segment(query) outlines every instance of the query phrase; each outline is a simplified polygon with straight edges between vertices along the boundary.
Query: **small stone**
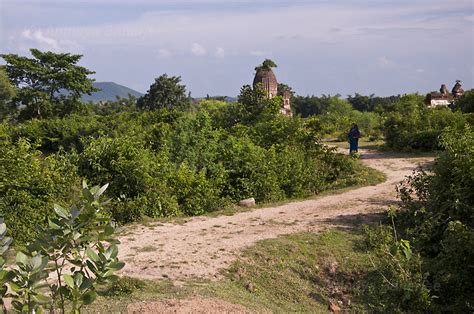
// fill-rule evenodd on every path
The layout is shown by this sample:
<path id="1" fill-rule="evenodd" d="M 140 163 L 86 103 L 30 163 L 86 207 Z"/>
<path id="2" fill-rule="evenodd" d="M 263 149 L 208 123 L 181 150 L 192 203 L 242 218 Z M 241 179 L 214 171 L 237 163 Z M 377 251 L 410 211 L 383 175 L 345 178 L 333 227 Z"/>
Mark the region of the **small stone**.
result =
<path id="1" fill-rule="evenodd" d="M 340 312 L 341 310 L 341 308 L 337 305 L 333 303 L 330 303 L 329 307 L 328 308 L 330 312 Z"/>
<path id="2" fill-rule="evenodd" d="M 254 198 L 249 198 L 247 199 L 246 199 L 239 201 L 239 206 L 246 207 L 250 207 L 255 206 L 256 203 Z"/>
<path id="3" fill-rule="evenodd" d="M 246 287 L 247 290 L 252 293 L 255 292 L 255 288 L 253 284 L 251 282 L 247 284 Z"/>
<path id="4" fill-rule="evenodd" d="M 349 306 L 351 305 L 351 301 L 350 298 L 346 297 L 348 296 L 343 296 L 342 299 L 342 301 L 345 306 Z"/>
<path id="5" fill-rule="evenodd" d="M 337 262 L 333 262 L 333 264 L 332 262 L 329 268 L 329 274 L 331 275 L 335 275 L 337 271 L 338 265 L 338 263 Z"/>

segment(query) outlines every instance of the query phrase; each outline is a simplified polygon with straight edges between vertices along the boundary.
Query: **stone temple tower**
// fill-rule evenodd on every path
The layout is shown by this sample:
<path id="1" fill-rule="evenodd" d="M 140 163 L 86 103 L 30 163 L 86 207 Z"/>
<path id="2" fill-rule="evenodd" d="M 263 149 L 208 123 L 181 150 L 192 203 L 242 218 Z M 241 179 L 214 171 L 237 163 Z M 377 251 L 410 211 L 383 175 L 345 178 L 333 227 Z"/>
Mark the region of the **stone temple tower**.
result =
<path id="1" fill-rule="evenodd" d="M 266 59 L 262 65 L 255 68 L 256 72 L 253 82 L 254 89 L 257 84 L 260 84 L 267 93 L 267 96 L 270 100 L 278 95 L 278 83 L 276 77 L 271 68 L 276 66 L 273 61 Z M 291 106 L 290 102 L 291 94 L 289 91 L 282 91 L 283 103 L 283 107 L 279 110 L 282 115 L 292 116 Z"/>
<path id="2" fill-rule="evenodd" d="M 254 88 L 257 84 L 261 84 L 263 88 L 267 93 L 267 97 L 271 99 L 277 96 L 278 88 L 278 84 L 275 75 L 271 69 L 272 68 L 265 69 L 267 68 L 260 68 L 262 69 L 258 69 L 256 73 L 253 82 L 253 84 Z"/>

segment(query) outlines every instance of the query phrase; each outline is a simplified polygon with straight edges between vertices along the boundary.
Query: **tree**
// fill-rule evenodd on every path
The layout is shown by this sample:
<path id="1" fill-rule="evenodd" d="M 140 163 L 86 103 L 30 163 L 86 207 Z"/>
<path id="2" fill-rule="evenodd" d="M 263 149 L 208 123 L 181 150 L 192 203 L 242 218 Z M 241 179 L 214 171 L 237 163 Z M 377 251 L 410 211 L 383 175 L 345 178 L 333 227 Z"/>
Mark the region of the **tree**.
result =
<path id="1" fill-rule="evenodd" d="M 294 92 L 291 87 L 286 84 L 282 83 L 278 83 L 277 91 L 277 95 L 282 97 L 287 90 L 290 94 L 292 98 L 293 94 L 294 96 Z"/>
<path id="2" fill-rule="evenodd" d="M 167 73 L 160 76 L 161 77 L 156 78 L 154 83 L 150 87 L 146 94 L 139 99 L 136 106 L 141 109 L 153 110 L 160 109 L 185 109 L 190 105 L 186 93 L 186 89 L 185 85 L 180 85 L 181 77 L 177 76 L 168 77 Z"/>
<path id="3" fill-rule="evenodd" d="M 349 94 L 347 99 L 350 104 L 351 104 L 353 108 L 359 111 L 365 112 L 366 111 L 373 111 L 374 109 L 374 93 L 369 96 L 365 96 L 358 93 L 354 93 L 356 94 L 354 96 L 350 95 Z"/>
<path id="4" fill-rule="evenodd" d="M 44 118 L 49 116 L 71 112 L 73 108 L 79 104 L 79 100 L 82 94 L 88 94 L 98 90 L 93 87 L 93 79 L 88 78 L 88 75 L 96 73 L 83 67 L 77 65 L 82 56 L 65 53 L 42 52 L 36 49 L 30 49 L 33 58 L 29 58 L 12 54 L 4 54 L 0 55 L 7 63 L 6 67 L 6 71 L 11 82 L 18 88 L 18 92 L 14 100 L 16 107 L 22 105 L 26 106 L 22 117 L 29 118 Z"/>
<path id="5" fill-rule="evenodd" d="M 267 71 L 271 70 L 271 68 L 277 67 L 276 63 L 270 59 L 265 59 L 263 63 L 260 65 L 256 67 L 255 66 L 255 71 L 258 72 L 264 70 L 262 71 Z"/>
<path id="6" fill-rule="evenodd" d="M 16 92 L 9 80 L 6 72 L 4 67 L 0 67 L 0 121 L 4 120 L 6 116 L 13 111 L 12 100 L 15 96 Z"/>
<path id="7" fill-rule="evenodd" d="M 474 89 L 472 89 L 465 92 L 464 95 L 455 101 L 455 108 L 457 108 L 466 113 L 470 113 L 474 112 Z"/>
<path id="8" fill-rule="evenodd" d="M 240 95 L 238 97 L 238 102 L 243 105 L 244 112 L 243 115 L 243 121 L 248 123 L 252 123 L 257 120 L 264 114 L 274 115 L 278 113 L 280 108 L 282 104 L 282 97 L 276 97 L 270 100 L 267 96 L 267 93 L 259 83 L 253 88 L 248 85 L 244 85 L 241 89 Z"/>

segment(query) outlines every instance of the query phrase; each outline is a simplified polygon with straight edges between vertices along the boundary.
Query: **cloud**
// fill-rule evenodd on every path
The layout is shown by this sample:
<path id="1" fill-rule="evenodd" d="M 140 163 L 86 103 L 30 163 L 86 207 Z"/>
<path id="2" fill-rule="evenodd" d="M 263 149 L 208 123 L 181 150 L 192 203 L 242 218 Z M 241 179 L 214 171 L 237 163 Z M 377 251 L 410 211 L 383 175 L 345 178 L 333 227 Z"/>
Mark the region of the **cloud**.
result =
<path id="1" fill-rule="evenodd" d="M 397 67 L 397 64 L 393 61 L 389 59 L 386 56 L 382 56 L 377 59 L 377 64 L 380 68 L 385 69 L 392 69 Z"/>
<path id="2" fill-rule="evenodd" d="M 28 52 L 30 48 L 36 48 L 42 50 L 56 52 L 64 52 L 83 53 L 84 48 L 76 42 L 68 39 L 57 38 L 48 33 L 46 30 L 25 28 L 20 30 L 16 33 L 12 33 L 8 34 L 6 42 L 7 49 L 14 50 L 12 51 Z"/>
<path id="3" fill-rule="evenodd" d="M 254 50 L 256 51 L 250 51 L 250 55 L 253 56 L 264 56 L 265 54 L 265 52 L 258 50 Z"/>
<path id="4" fill-rule="evenodd" d="M 21 38 L 29 40 L 38 45 L 43 49 L 52 50 L 56 51 L 59 48 L 58 41 L 51 37 L 44 36 L 41 30 L 39 30 L 33 31 L 29 29 L 26 29 L 21 32 Z"/>
<path id="5" fill-rule="evenodd" d="M 167 58 L 171 57 L 172 53 L 169 50 L 165 49 L 159 49 L 158 52 L 158 58 L 164 59 Z"/>
<path id="6" fill-rule="evenodd" d="M 194 55 L 199 56 L 203 56 L 207 54 L 207 52 L 205 48 L 201 45 L 197 43 L 193 43 L 191 46 L 191 53 Z"/>
<path id="7" fill-rule="evenodd" d="M 225 56 L 225 50 L 221 47 L 217 47 L 215 53 L 215 57 L 220 58 L 224 58 Z"/>

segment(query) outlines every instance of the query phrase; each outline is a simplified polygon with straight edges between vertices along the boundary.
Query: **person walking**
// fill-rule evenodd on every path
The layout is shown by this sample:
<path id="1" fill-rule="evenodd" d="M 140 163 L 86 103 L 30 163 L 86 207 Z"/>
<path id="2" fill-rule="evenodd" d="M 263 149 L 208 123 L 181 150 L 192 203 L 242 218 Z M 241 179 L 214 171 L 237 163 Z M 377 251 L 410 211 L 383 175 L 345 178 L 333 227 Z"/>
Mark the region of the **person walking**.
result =
<path id="1" fill-rule="evenodd" d="M 353 123 L 351 128 L 348 134 L 348 138 L 350 146 L 349 154 L 357 153 L 358 151 L 358 141 L 360 136 L 360 132 L 358 127 L 357 124 Z"/>

